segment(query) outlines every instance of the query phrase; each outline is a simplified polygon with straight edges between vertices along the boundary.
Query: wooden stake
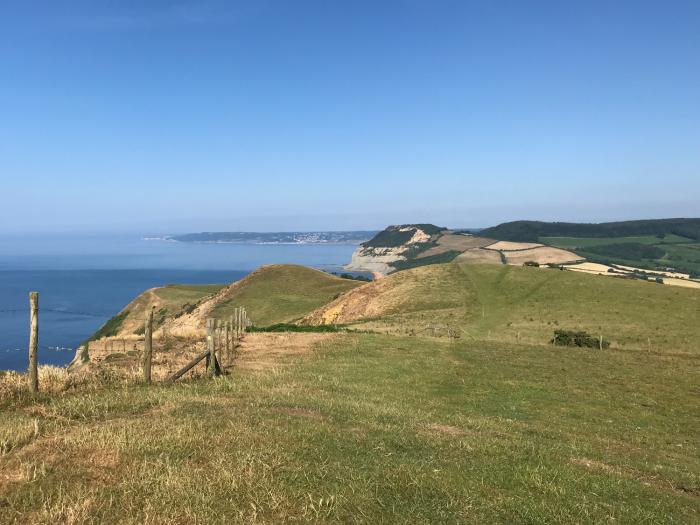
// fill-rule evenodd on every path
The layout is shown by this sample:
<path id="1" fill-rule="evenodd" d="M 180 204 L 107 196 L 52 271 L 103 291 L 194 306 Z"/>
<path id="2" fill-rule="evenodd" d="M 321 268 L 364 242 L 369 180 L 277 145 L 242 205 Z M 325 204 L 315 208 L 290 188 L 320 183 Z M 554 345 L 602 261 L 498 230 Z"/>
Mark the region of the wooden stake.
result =
<path id="1" fill-rule="evenodd" d="M 236 330 L 235 317 L 231 317 L 230 323 L 232 332 L 232 351 L 235 353 L 237 342 Z"/>
<path id="2" fill-rule="evenodd" d="M 207 319 L 207 350 L 210 352 L 207 360 L 207 374 L 211 377 L 218 375 L 218 365 L 216 357 L 216 350 L 214 338 L 215 326 L 215 319 Z"/>
<path id="3" fill-rule="evenodd" d="M 151 384 L 151 372 L 152 350 L 152 339 L 153 317 L 153 308 L 150 308 L 147 313 L 145 324 L 145 332 L 144 353 L 143 368 L 144 380 L 147 384 Z"/>
<path id="4" fill-rule="evenodd" d="M 30 306 L 30 327 L 29 350 L 29 382 L 30 390 L 34 393 L 38 392 L 39 388 L 38 371 L 38 307 L 38 292 L 30 292 L 29 296 Z"/>
<path id="5" fill-rule="evenodd" d="M 204 359 L 210 355 L 208 350 L 203 353 L 199 355 L 192 360 L 184 367 L 167 379 L 167 382 L 173 382 L 183 375 L 191 369 L 203 359 Z"/>
<path id="6" fill-rule="evenodd" d="M 603 350 L 603 337 L 601 334 L 599 337 L 599 350 Z"/>

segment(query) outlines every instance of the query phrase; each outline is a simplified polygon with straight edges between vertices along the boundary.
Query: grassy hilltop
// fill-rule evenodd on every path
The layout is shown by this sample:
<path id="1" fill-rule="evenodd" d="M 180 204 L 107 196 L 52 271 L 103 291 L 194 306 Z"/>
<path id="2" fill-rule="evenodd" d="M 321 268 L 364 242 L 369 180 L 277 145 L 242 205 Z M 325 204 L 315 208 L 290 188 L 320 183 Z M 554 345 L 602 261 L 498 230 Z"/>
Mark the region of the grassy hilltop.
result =
<path id="1" fill-rule="evenodd" d="M 426 266 L 396 273 L 350 292 L 309 315 L 304 321 L 311 324 L 340 323 L 363 329 L 372 329 L 392 333 L 438 334 L 458 333 L 461 337 L 516 342 L 519 334 L 521 342 L 547 344 L 556 328 L 584 330 L 596 335 L 602 334 L 619 348 L 700 354 L 700 324 L 698 320 L 700 309 L 700 294 L 697 290 L 663 286 L 655 283 L 586 275 L 560 270 L 523 267 L 452 263 Z"/>
<path id="2" fill-rule="evenodd" d="M 34 398 L 0 384 L 0 523 L 276 523 L 294 521 L 328 523 L 691 523 L 700 521 L 700 421 L 697 404 L 700 375 L 700 292 L 642 282 L 543 269 L 451 263 L 406 270 L 363 285 L 299 267 L 267 267 L 232 285 L 201 290 L 170 289 L 173 313 L 195 299 L 193 312 L 169 316 L 164 324 L 245 304 L 254 320 L 317 323 L 329 315 L 348 326 L 376 333 L 248 333 L 225 377 L 149 386 L 116 380 L 106 367 L 90 380 L 70 376 L 54 378 L 53 391 Z M 553 347 L 545 342 L 555 327 L 602 330 L 614 344 L 606 351 Z M 161 349 L 156 362 L 162 363 L 173 350 Z M 446 328 L 459 332 L 459 338 L 449 337 Z"/>
<path id="3" fill-rule="evenodd" d="M 197 332 L 202 330 L 208 317 L 223 320 L 230 317 L 236 307 L 245 306 L 250 318 L 258 325 L 292 322 L 302 317 L 310 311 L 323 305 L 343 293 L 360 285 L 357 281 L 341 278 L 318 270 L 296 265 L 269 265 L 260 268 L 239 281 L 230 284 L 198 285 L 170 285 L 145 291 L 136 298 L 98 331 L 92 339 L 103 337 L 121 338 L 142 334 L 144 320 L 148 308 L 155 307 L 154 324 L 156 330 Z"/>

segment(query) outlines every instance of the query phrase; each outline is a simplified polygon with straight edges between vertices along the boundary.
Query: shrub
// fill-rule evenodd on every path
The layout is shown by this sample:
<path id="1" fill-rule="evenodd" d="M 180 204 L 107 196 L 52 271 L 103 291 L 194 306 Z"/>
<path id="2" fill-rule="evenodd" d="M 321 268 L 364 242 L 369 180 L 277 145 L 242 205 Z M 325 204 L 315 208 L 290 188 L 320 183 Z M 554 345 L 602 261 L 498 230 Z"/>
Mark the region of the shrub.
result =
<path id="1" fill-rule="evenodd" d="M 344 279 L 353 280 L 367 282 L 371 282 L 369 281 L 373 280 L 366 276 L 362 275 L 354 275 L 347 273 L 343 273 L 339 274 L 335 272 L 331 274 Z"/>
<path id="2" fill-rule="evenodd" d="M 108 320 L 89 340 L 90 341 L 99 339 L 105 337 L 111 337 L 117 335 L 118 332 L 124 320 L 125 320 L 129 313 L 129 312 L 125 310 Z"/>
<path id="3" fill-rule="evenodd" d="M 568 346 L 592 348 L 600 348 L 600 338 L 589 334 L 583 331 L 555 330 L 551 343 L 557 346 Z M 604 339 L 603 338 L 602 347 L 607 349 L 610 345 L 610 342 Z"/>

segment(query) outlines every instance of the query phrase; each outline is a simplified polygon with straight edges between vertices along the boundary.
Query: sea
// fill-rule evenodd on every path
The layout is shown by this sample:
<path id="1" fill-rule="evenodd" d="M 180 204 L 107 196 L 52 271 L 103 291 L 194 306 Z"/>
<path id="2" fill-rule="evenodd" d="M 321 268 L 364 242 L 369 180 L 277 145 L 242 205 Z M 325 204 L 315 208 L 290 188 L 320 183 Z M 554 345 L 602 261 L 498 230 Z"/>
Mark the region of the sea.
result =
<path id="1" fill-rule="evenodd" d="M 64 367 L 73 357 L 77 346 L 145 289 L 175 283 L 200 284 L 229 283 L 240 279 L 261 265 L 276 263 L 302 264 L 331 272 L 342 271 L 342 265 L 348 262 L 356 246 L 349 244 L 232 244 L 186 243 L 132 234 L 54 235 L 0 235 L 0 370 L 26 370 L 29 332 L 29 291 L 39 291 L 39 363 Z"/>

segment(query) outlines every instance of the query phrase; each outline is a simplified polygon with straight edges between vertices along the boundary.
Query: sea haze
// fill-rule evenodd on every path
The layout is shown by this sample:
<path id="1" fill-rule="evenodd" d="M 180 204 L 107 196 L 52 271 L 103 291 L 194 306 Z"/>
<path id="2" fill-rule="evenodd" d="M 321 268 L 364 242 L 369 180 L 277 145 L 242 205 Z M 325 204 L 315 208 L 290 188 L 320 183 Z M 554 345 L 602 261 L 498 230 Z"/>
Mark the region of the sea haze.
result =
<path id="1" fill-rule="evenodd" d="M 276 263 L 302 264 L 336 272 L 350 259 L 355 244 L 205 244 L 143 239 L 138 235 L 32 236 L 0 236 L 0 369 L 25 370 L 27 365 L 28 319 L 28 292 L 35 290 L 40 293 L 40 363 L 63 366 L 72 359 L 76 347 L 143 290 L 171 283 L 226 283 L 239 279 L 261 265 Z"/>

